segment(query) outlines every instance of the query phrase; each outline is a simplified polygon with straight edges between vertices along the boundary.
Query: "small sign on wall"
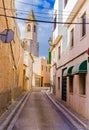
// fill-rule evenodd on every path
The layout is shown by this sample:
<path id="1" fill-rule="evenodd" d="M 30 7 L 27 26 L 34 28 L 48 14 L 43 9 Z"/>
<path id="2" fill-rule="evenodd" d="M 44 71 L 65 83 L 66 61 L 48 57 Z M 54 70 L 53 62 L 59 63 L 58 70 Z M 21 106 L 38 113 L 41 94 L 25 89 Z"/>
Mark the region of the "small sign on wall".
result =
<path id="1" fill-rule="evenodd" d="M 87 50 L 87 54 L 89 55 L 89 47 Z"/>
<path id="2" fill-rule="evenodd" d="M 88 58 L 88 64 L 89 62 L 89 56 Z"/>

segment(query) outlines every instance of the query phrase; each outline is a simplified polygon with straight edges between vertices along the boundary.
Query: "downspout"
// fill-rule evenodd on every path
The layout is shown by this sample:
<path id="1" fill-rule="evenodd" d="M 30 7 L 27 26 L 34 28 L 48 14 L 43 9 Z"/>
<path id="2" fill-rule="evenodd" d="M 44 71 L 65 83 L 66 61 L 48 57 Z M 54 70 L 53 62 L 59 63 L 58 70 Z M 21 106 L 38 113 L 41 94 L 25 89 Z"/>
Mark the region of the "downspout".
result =
<path id="1" fill-rule="evenodd" d="M 9 29 L 8 22 L 8 20 L 6 16 L 6 11 L 5 4 L 4 0 L 2 0 L 3 4 L 3 7 L 5 15 L 6 23 L 7 29 Z M 15 62 L 14 54 L 13 51 L 11 42 L 10 41 L 10 45 L 12 57 L 14 64 L 15 69 L 17 69 Z"/>
<path id="2" fill-rule="evenodd" d="M 11 41 L 10 44 L 11 51 L 13 62 L 14 64 L 12 70 L 13 68 L 13 76 L 12 81 L 13 79 L 12 83 L 11 92 L 11 101 L 13 104 L 14 98 L 14 90 L 13 92 L 14 84 L 14 77 L 15 79 L 14 75 L 15 69 L 17 69 L 15 62 L 15 60 L 12 46 Z M 2 0 L 3 4 L 3 7 L 5 15 L 6 23 L 7 29 L 9 29 L 8 20 L 6 16 L 6 13 L 5 4 L 4 0 Z"/>

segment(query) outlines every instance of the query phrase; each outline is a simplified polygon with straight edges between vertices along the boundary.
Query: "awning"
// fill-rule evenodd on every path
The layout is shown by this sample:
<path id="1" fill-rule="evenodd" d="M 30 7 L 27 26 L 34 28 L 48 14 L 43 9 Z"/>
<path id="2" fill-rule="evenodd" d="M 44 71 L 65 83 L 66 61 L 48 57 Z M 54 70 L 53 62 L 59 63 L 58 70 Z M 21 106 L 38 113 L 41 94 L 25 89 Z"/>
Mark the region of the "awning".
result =
<path id="1" fill-rule="evenodd" d="M 74 66 L 72 66 L 68 68 L 67 76 L 72 76 L 72 70 Z"/>
<path id="2" fill-rule="evenodd" d="M 65 69 L 63 73 L 63 76 L 66 77 L 67 75 L 67 69 Z"/>
<path id="3" fill-rule="evenodd" d="M 83 61 L 82 63 L 78 64 L 73 67 L 72 72 L 73 76 L 75 74 L 83 73 L 87 73 L 87 60 Z"/>
<path id="4" fill-rule="evenodd" d="M 72 70 L 74 66 L 72 66 L 64 70 L 63 74 L 64 78 L 66 76 L 72 76 Z"/>

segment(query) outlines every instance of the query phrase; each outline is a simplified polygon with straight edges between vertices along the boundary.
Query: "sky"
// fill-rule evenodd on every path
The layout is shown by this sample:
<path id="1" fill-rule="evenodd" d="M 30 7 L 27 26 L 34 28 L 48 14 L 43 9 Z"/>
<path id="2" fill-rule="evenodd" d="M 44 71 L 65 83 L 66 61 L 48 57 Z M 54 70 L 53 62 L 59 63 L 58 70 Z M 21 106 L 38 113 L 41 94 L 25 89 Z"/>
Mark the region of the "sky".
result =
<path id="1" fill-rule="evenodd" d="M 29 15 L 31 10 L 33 10 L 35 15 L 36 20 L 51 21 L 53 20 L 53 8 L 55 0 L 15 0 L 15 4 L 17 11 L 17 16 L 23 18 L 28 18 Z M 48 43 L 49 37 L 53 36 L 52 35 L 52 32 L 53 24 L 47 23 L 38 23 L 38 34 L 39 50 L 39 56 L 46 56 L 47 58 L 48 54 L 49 45 Z M 21 38 L 22 38 L 26 37 L 24 36 L 25 30 L 25 21 L 18 20 L 18 24 L 20 29 L 21 34 Z"/>

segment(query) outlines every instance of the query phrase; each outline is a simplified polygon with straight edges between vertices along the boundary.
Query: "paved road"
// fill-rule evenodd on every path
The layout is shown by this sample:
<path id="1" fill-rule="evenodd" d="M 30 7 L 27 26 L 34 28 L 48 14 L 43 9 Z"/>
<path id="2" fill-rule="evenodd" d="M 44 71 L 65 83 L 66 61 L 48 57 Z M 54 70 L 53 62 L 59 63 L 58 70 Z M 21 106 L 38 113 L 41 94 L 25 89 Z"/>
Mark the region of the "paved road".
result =
<path id="1" fill-rule="evenodd" d="M 48 99 L 44 93 L 38 90 L 34 90 L 36 91 L 33 91 L 29 97 L 29 98 L 26 103 L 19 117 L 14 126 L 13 130 L 76 130 L 67 120 L 53 105 Z"/>

